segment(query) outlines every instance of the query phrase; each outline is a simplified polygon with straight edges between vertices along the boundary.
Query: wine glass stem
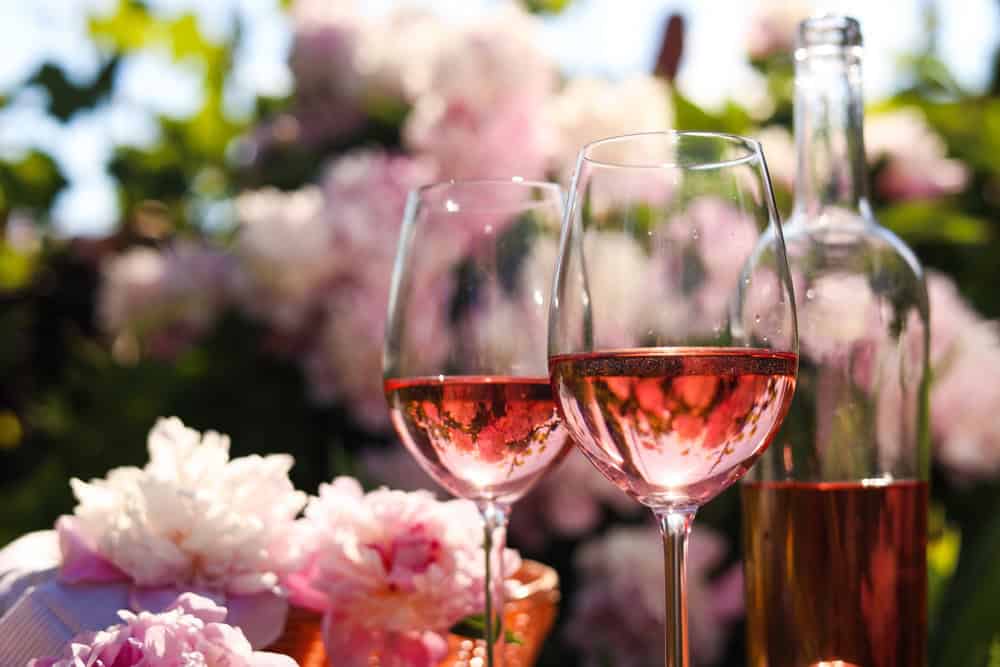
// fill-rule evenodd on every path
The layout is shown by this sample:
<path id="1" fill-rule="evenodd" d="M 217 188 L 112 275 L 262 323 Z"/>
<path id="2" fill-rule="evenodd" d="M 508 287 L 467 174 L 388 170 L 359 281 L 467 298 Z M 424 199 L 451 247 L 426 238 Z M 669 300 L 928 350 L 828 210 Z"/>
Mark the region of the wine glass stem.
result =
<path id="1" fill-rule="evenodd" d="M 664 547 L 666 620 L 665 629 L 666 667 L 689 667 L 687 599 L 686 560 L 688 539 L 697 508 L 667 508 L 654 511 L 659 521 Z"/>
<path id="2" fill-rule="evenodd" d="M 503 663 L 501 650 L 495 650 L 495 644 L 503 645 L 503 584 L 505 578 L 503 553 L 506 545 L 506 531 L 509 515 L 509 506 L 492 500 L 478 502 L 478 507 L 484 523 L 484 536 L 483 547 L 485 562 L 485 621 L 484 625 L 486 645 L 487 667 L 500 667 Z M 494 563 L 497 571 L 493 572 Z M 491 557 L 495 552 L 496 558 Z"/>

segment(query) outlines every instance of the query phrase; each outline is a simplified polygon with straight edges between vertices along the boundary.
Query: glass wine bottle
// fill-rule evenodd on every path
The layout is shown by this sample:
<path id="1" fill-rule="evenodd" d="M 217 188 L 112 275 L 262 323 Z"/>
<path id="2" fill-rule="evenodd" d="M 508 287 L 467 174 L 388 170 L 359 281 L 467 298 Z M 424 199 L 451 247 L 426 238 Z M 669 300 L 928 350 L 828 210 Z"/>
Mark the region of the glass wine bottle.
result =
<path id="1" fill-rule="evenodd" d="M 749 664 L 755 667 L 846 665 L 881 667 L 926 665 L 926 546 L 929 456 L 927 403 L 928 307 L 922 269 L 909 247 L 875 220 L 868 198 L 862 121 L 861 34 L 857 20 L 840 16 L 823 16 L 800 23 L 795 59 L 795 127 L 798 167 L 793 211 L 783 230 L 798 311 L 800 358 L 797 391 L 782 429 L 741 487 L 748 619 Z"/>

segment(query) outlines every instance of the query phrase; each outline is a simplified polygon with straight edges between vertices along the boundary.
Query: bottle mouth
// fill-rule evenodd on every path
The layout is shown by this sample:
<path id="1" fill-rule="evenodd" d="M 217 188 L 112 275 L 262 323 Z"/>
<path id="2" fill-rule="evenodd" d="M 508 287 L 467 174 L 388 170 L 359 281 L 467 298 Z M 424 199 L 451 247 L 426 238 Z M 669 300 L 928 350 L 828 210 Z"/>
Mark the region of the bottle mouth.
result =
<path id="1" fill-rule="evenodd" d="M 815 47 L 842 48 L 858 47 L 862 46 L 862 37 L 860 23 L 854 18 L 842 15 L 829 14 L 806 19 L 799 24 L 796 49 L 810 49 Z"/>

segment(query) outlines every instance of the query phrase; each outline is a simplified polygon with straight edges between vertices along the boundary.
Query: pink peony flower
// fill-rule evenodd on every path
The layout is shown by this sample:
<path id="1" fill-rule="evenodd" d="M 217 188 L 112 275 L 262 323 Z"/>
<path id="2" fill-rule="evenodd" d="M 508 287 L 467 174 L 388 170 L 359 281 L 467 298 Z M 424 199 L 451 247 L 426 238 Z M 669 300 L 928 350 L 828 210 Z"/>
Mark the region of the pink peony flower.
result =
<path id="1" fill-rule="evenodd" d="M 160 419 L 149 435 L 150 462 L 142 469 L 129 467 L 113 469 L 106 478 L 85 483 L 75 478 L 70 482 L 78 502 L 73 515 L 60 518 L 56 525 L 63 558 L 59 578 L 67 583 L 126 581 L 132 583 L 131 607 L 136 610 L 161 608 L 181 591 L 199 591 L 230 602 L 232 612 L 253 626 L 244 627 L 257 647 L 268 644 L 281 633 L 287 606 L 278 588 L 279 577 L 297 567 L 301 558 L 295 518 L 305 504 L 305 495 L 294 490 L 287 474 L 294 462 L 289 455 L 253 456 L 229 460 L 229 438 L 211 431 L 203 434 L 185 427 L 178 418 Z"/>
<path id="2" fill-rule="evenodd" d="M 543 104 L 556 82 L 555 66 L 537 47 L 535 20 L 522 10 L 512 7 L 479 23 L 466 26 L 445 42 L 435 61 L 428 89 L 415 100 L 414 107 L 403 128 L 404 143 L 410 150 L 427 155 L 436 161 L 443 177 L 458 178 L 520 176 L 531 179 L 543 175 L 552 140 L 551 132 L 543 120 Z"/>
<path id="3" fill-rule="evenodd" d="M 932 432 L 935 443 L 935 456 L 956 481 L 965 482 L 994 478 L 1000 474 L 1000 423 L 995 416 L 1000 403 L 1000 385 L 984 380 L 1000 370 L 1000 325 L 982 320 L 961 297 L 953 281 L 941 274 L 932 272 L 928 274 L 931 320 L 931 358 L 932 380 L 930 402 Z"/>
<path id="4" fill-rule="evenodd" d="M 320 495 L 309 502 L 304 523 L 312 550 L 307 565 L 287 578 L 294 603 L 322 612 L 324 639 L 331 664 L 350 666 L 368 666 L 370 654 L 378 652 L 382 665 L 434 665 L 448 652 L 444 635 L 452 625 L 469 614 L 480 612 L 483 605 L 484 573 L 481 518 L 472 502 L 461 500 L 438 502 L 429 492 L 405 492 L 382 489 L 365 494 L 354 479 L 342 477 L 320 487 Z M 515 551 L 503 554 L 508 573 L 516 570 L 520 563 Z"/>
<path id="5" fill-rule="evenodd" d="M 643 508 L 608 480 L 578 451 L 569 451 L 561 463 L 542 478 L 537 486 L 520 501 L 511 516 L 510 535 L 521 546 L 541 547 L 551 538 L 580 538 L 595 530 L 604 517 L 605 510 L 611 510 L 619 515 L 634 516 Z"/>
<path id="6" fill-rule="evenodd" d="M 265 143 L 275 140 L 311 143 L 341 136 L 357 128 L 364 120 L 362 106 L 363 82 L 357 72 L 357 54 L 364 39 L 365 23 L 354 2 L 311 0 L 296 0 L 291 8 L 294 36 L 289 62 L 296 84 L 294 113 L 284 124 L 271 127 Z"/>
<path id="7" fill-rule="evenodd" d="M 796 33 L 800 22 L 809 16 L 810 12 L 809 4 L 801 0 L 765 0 L 754 14 L 750 23 L 750 29 L 748 33 L 747 46 L 751 59 L 762 60 L 777 55 L 786 55 L 790 58 L 796 42 Z"/>
<path id="8" fill-rule="evenodd" d="M 621 667 L 641 667 L 659 665 L 664 661 L 663 628 L 665 621 L 662 542 L 658 529 L 647 527 L 615 527 L 607 535 L 582 545 L 576 557 L 576 567 L 582 579 L 566 629 L 568 640 L 582 652 L 587 665 L 601 665 L 608 660 Z M 727 548 L 724 539 L 707 528 L 696 527 L 691 537 L 688 554 L 688 607 L 692 662 L 699 665 L 710 664 L 717 659 L 725 646 L 730 624 L 743 614 L 741 569 L 737 563 L 712 581 L 708 575 L 723 562 Z"/>
<path id="9" fill-rule="evenodd" d="M 318 327 L 311 344 L 301 358 L 315 399 L 348 401 L 363 424 L 380 429 L 386 426 L 388 417 L 381 386 L 382 347 L 396 247 L 409 191 L 433 180 L 435 172 L 427 161 L 372 151 L 362 151 L 346 155 L 330 164 L 321 183 L 324 200 L 323 225 L 330 231 L 325 263 L 331 268 L 326 287 L 317 295 Z M 431 267 L 421 275 L 413 297 L 422 307 L 418 317 L 429 320 L 442 315 L 448 295 L 445 283 L 435 279 Z M 454 243 L 443 234 L 436 240 L 425 238 L 422 242 L 435 249 L 438 275 L 446 276 L 458 254 Z M 434 336 L 427 336 L 425 355 L 444 355 L 448 340 L 436 326 Z"/>
<path id="10" fill-rule="evenodd" d="M 296 0 L 291 9 L 294 26 L 294 38 L 290 61 L 297 85 L 294 110 L 285 125 L 276 124 L 270 129 L 271 139 L 312 144 L 341 136 L 363 124 L 366 115 L 382 116 L 405 110 L 429 89 L 433 72 L 442 48 L 453 39 L 452 32 L 433 14 L 410 7 L 394 8 L 381 17 L 365 16 L 355 2 L 317 2 L 313 0 Z"/>
<path id="11" fill-rule="evenodd" d="M 543 177 L 550 149 L 551 133 L 540 120 L 542 113 L 541 99 L 525 95 L 515 95 L 486 110 L 477 109 L 465 100 L 451 100 L 435 104 L 420 104 L 408 120 L 404 132 L 405 143 L 414 151 L 434 158 L 444 178 L 461 179 L 519 177 L 534 179 Z"/>
<path id="12" fill-rule="evenodd" d="M 27 667 L 294 667 L 296 663 L 289 657 L 271 653 L 255 652 L 240 629 L 224 623 L 227 615 L 226 608 L 216 605 L 212 600 L 188 593 L 180 596 L 164 612 L 157 614 L 146 612 L 136 614 L 126 611 L 119 612 L 122 623 L 97 632 L 77 636 L 66 647 L 62 657 L 37 658 L 29 662 Z"/>
<path id="13" fill-rule="evenodd" d="M 162 251 L 146 247 L 135 247 L 113 258 L 102 267 L 102 279 L 97 298 L 97 314 L 101 328 L 113 337 L 116 356 L 130 360 L 138 355 L 139 348 L 155 358 L 170 359 L 212 327 L 231 296 L 235 273 L 230 258 L 221 252 L 191 241 L 179 241 Z"/>
<path id="14" fill-rule="evenodd" d="M 876 185 L 880 192 L 889 199 L 900 200 L 933 198 L 962 191 L 969 180 L 968 168 L 960 161 L 947 158 L 947 149 L 941 137 L 933 132 L 920 112 L 914 109 L 902 109 L 894 112 L 874 115 L 865 124 L 866 150 L 870 159 L 884 159 L 887 163 L 879 176 Z"/>
<path id="15" fill-rule="evenodd" d="M 731 305 L 738 291 L 741 275 L 758 239 L 758 232 L 751 217 L 726 200 L 704 195 L 692 202 L 654 238 L 651 262 L 657 274 L 646 289 L 647 303 L 657 305 L 643 309 L 653 318 L 653 331 L 669 337 L 678 333 L 685 336 L 700 332 L 706 335 L 719 335 L 726 327 Z"/>
<path id="16" fill-rule="evenodd" d="M 378 429 L 386 427 L 387 415 L 380 381 L 382 345 L 397 240 L 409 191 L 434 180 L 436 172 L 428 161 L 363 149 L 340 157 L 329 164 L 319 186 L 310 186 L 293 193 L 265 190 L 241 195 L 236 204 L 244 224 L 237 250 L 246 268 L 241 301 L 249 311 L 272 325 L 279 332 L 297 338 L 299 359 L 306 372 L 312 397 L 319 401 L 341 400 L 350 403 L 362 424 Z M 446 277 L 461 247 L 449 233 L 455 230 L 443 230 L 440 239 L 425 242 L 434 247 L 441 266 L 424 272 L 415 297 L 423 308 L 419 317 L 426 319 L 444 311 Z M 438 327 L 435 336 L 427 336 L 425 354 L 441 354 L 448 341 Z"/>

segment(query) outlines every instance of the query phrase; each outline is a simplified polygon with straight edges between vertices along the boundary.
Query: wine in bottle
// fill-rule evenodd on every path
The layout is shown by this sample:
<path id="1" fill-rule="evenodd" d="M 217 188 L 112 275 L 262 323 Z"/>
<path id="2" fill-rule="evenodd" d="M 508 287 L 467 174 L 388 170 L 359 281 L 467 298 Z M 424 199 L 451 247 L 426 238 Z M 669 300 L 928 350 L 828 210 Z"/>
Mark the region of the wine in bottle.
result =
<path id="1" fill-rule="evenodd" d="M 910 248 L 875 220 L 867 195 L 861 84 L 862 39 L 858 22 L 846 16 L 824 16 L 801 23 L 795 55 L 795 128 L 798 166 L 793 211 L 783 229 L 798 312 L 800 357 L 796 392 L 783 427 L 741 487 L 742 500 L 750 666 L 771 667 L 844 664 L 868 667 L 918 667 L 926 665 L 926 547 L 929 455 L 927 413 L 928 305 L 922 270 Z"/>

